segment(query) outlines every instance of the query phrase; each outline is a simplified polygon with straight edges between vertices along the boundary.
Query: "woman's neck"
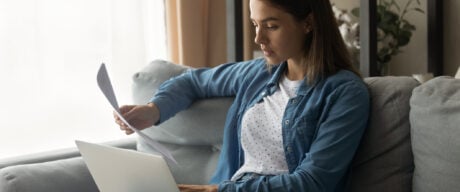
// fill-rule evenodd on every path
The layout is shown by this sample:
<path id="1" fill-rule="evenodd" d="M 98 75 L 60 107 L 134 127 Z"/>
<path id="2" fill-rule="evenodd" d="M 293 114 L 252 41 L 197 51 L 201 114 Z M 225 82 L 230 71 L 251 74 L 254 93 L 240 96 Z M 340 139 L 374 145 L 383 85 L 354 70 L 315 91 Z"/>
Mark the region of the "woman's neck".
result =
<path id="1" fill-rule="evenodd" d="M 286 77 L 290 80 L 294 81 L 296 80 L 300 80 L 304 79 L 306 74 L 303 66 L 299 64 L 301 63 L 300 62 L 296 62 L 290 61 L 288 60 L 287 64 L 287 68 L 285 72 Z"/>

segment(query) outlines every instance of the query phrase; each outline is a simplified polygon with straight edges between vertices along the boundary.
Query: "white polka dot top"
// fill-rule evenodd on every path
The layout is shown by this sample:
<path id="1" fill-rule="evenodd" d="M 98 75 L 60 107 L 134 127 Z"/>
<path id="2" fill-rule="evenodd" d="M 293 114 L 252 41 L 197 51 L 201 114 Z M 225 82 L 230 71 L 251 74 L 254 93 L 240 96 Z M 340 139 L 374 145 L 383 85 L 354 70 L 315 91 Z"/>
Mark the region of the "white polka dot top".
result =
<path id="1" fill-rule="evenodd" d="M 245 161 L 242 167 L 233 175 L 232 180 L 235 181 L 245 173 L 256 173 L 266 175 L 273 175 L 287 173 L 288 169 L 283 148 L 282 133 L 282 128 L 281 124 L 285 109 L 289 99 L 295 97 L 298 88 L 303 80 L 296 81 L 292 81 L 283 75 L 278 85 L 278 89 L 276 92 L 269 96 L 264 97 L 262 102 L 256 104 L 245 112 L 242 119 L 241 142 L 244 153 Z"/>

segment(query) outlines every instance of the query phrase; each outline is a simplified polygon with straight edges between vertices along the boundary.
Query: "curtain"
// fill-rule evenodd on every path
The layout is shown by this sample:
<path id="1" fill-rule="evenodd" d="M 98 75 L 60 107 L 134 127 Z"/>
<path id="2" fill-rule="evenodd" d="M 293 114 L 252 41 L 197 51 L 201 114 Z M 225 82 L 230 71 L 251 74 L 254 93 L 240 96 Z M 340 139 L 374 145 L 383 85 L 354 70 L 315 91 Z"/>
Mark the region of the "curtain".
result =
<path id="1" fill-rule="evenodd" d="M 119 130 L 113 121 L 112 109 L 96 85 L 96 73 L 101 62 L 105 62 L 120 104 L 131 104 L 131 76 L 151 60 L 158 58 L 166 59 L 166 45 L 163 1 L 135 0 L 0 0 L 0 119 L 2 123 L 0 138 L 0 158 L 34 152 L 66 147 L 73 147 L 75 139 L 99 142 L 127 137 Z"/>
<path id="2" fill-rule="evenodd" d="M 226 4 L 226 0 L 165 0 L 167 25 L 168 57 L 175 63 L 196 67 L 212 67 L 226 62 Z"/>

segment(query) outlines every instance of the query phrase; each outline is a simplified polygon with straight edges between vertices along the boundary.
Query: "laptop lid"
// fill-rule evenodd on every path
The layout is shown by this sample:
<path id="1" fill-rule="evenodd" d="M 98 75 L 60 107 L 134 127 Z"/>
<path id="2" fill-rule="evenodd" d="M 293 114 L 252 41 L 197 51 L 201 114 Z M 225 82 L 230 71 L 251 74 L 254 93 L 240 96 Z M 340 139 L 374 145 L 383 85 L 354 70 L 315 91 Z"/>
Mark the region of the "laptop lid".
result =
<path id="1" fill-rule="evenodd" d="M 123 149 L 102 145 L 80 141 L 76 141 L 76 144 L 96 184 L 101 192 L 124 192 L 129 191 L 144 192 L 142 191 L 149 192 L 155 191 L 162 192 L 180 192 L 167 164 L 161 156 L 150 154 L 141 153 L 133 150 Z"/>

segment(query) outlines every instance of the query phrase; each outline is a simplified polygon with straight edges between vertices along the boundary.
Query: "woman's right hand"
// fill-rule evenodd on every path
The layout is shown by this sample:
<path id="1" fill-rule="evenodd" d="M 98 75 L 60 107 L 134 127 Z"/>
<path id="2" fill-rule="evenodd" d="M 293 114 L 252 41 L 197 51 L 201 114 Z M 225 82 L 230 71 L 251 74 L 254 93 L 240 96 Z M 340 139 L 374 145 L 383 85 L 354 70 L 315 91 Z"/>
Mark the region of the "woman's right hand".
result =
<path id="1" fill-rule="evenodd" d="M 128 123 L 135 128 L 141 130 L 152 126 L 158 121 L 160 117 L 159 110 L 154 103 L 150 103 L 145 105 L 127 105 L 121 106 L 119 110 L 121 114 Z M 115 118 L 115 122 L 119 125 L 121 130 L 125 132 L 128 135 L 134 132 L 119 118 L 116 112 L 113 112 L 114 118 Z"/>

